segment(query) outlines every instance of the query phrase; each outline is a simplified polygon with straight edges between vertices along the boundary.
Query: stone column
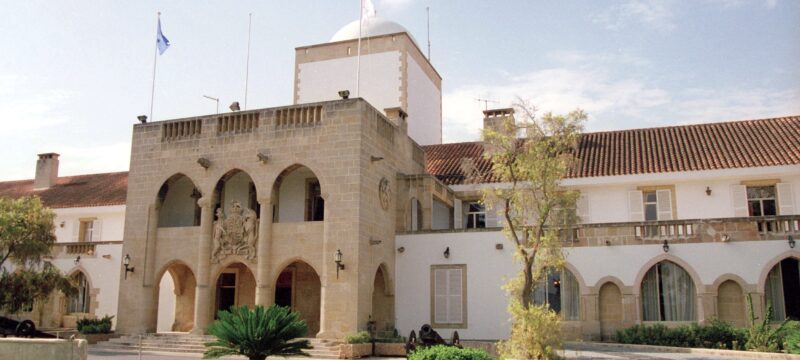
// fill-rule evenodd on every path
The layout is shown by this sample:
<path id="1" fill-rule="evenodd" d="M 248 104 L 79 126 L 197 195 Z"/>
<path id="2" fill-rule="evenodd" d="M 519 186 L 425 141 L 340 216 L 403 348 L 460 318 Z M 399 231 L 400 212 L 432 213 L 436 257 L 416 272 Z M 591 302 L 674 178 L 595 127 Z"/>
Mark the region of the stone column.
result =
<path id="1" fill-rule="evenodd" d="M 147 302 L 144 307 L 144 312 L 146 332 L 155 332 L 157 325 L 158 304 L 155 298 L 156 289 L 159 285 L 155 280 L 156 265 L 155 261 L 157 246 L 157 234 L 160 204 L 157 201 L 148 207 L 147 233 L 143 274 L 142 284 L 144 293 L 147 294 L 144 298 Z"/>
<path id="2" fill-rule="evenodd" d="M 198 200 L 198 204 L 201 208 L 201 237 L 198 249 L 197 275 L 196 280 L 195 311 L 194 315 L 195 321 L 192 333 L 199 334 L 205 333 L 207 327 L 210 323 L 212 319 L 211 296 L 210 261 L 211 254 L 214 214 L 214 202 L 212 196 L 204 196 Z"/>
<path id="3" fill-rule="evenodd" d="M 259 198 L 260 210 L 259 229 L 257 249 L 257 268 L 256 281 L 257 285 L 255 299 L 256 305 L 271 306 L 274 302 L 274 286 L 271 282 L 270 262 L 272 238 L 273 210 L 273 205 L 270 197 Z"/>

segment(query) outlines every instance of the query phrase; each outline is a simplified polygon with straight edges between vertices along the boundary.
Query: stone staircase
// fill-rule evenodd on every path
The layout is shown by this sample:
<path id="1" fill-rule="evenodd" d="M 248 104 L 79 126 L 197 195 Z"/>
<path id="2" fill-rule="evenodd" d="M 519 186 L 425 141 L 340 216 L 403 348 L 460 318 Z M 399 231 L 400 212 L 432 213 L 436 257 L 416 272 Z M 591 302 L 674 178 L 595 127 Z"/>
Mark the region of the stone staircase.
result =
<path id="1" fill-rule="evenodd" d="M 139 351 L 141 341 L 141 351 L 162 352 L 203 353 L 205 349 L 204 343 L 212 341 L 216 338 L 212 336 L 181 333 L 158 333 L 156 334 L 148 334 L 140 336 L 136 335 L 128 335 L 111 339 L 105 342 L 100 342 L 92 346 L 93 349 L 103 350 L 130 351 Z M 312 338 L 308 338 L 314 348 L 306 351 L 314 359 L 339 359 L 339 346 L 340 342 L 336 341 Z"/>

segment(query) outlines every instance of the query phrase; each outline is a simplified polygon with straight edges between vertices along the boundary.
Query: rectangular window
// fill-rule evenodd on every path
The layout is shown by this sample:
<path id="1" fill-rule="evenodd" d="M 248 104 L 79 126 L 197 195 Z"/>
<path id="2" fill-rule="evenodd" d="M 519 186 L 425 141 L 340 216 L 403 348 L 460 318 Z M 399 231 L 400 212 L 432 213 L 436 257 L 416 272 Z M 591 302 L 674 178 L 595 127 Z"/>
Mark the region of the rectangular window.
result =
<path id="1" fill-rule="evenodd" d="M 464 208 L 465 210 L 465 228 L 486 228 L 486 211 L 484 206 L 479 202 L 468 202 Z"/>
<path id="2" fill-rule="evenodd" d="M 747 190 L 748 208 L 750 216 L 773 216 L 777 215 L 776 206 L 776 195 L 775 186 L 748 186 Z"/>
<path id="3" fill-rule="evenodd" d="M 319 181 L 314 179 L 307 182 L 306 211 L 305 221 L 320 221 L 324 220 L 324 200 L 321 195 L 321 189 Z"/>
<path id="4" fill-rule="evenodd" d="M 431 322 L 433 327 L 458 328 L 467 328 L 467 309 L 466 296 L 467 292 L 466 273 L 466 265 L 431 265 Z"/>
<path id="5" fill-rule="evenodd" d="M 89 242 L 93 241 L 94 227 L 94 220 L 80 220 L 79 227 L 80 225 L 79 236 L 79 242 Z"/>
<path id="6" fill-rule="evenodd" d="M 658 204 L 656 192 L 652 191 L 653 192 L 643 192 L 643 196 L 645 216 L 645 221 L 653 221 L 658 220 Z"/>

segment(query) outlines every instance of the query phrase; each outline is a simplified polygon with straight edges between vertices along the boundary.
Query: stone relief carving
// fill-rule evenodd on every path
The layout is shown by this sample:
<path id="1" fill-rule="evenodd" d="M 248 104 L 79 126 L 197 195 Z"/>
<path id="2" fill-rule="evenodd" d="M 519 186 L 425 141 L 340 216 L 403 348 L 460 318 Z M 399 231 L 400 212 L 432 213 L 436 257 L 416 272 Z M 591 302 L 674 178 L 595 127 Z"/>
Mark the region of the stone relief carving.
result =
<path id="1" fill-rule="evenodd" d="M 256 212 L 248 208 L 243 208 L 238 201 L 232 201 L 230 213 L 226 216 L 222 208 L 217 209 L 216 214 L 216 219 L 213 225 L 213 232 L 214 250 L 212 254 L 212 262 L 217 263 L 222 259 L 230 255 L 242 255 L 251 260 L 256 258 L 256 243 L 258 236 L 258 221 Z"/>

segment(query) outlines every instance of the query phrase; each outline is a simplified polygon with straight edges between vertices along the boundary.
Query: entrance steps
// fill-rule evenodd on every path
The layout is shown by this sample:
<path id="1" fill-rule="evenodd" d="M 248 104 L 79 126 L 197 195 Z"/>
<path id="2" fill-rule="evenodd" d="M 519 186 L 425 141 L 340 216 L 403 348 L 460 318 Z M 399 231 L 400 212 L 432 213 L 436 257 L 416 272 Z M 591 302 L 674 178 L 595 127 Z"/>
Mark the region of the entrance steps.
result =
<path id="1" fill-rule="evenodd" d="M 92 346 L 94 349 L 107 350 L 130 351 L 138 351 L 141 346 L 141 351 L 164 352 L 195 353 L 202 354 L 205 350 L 204 343 L 214 341 L 215 337 L 208 335 L 199 335 L 183 333 L 156 333 L 158 334 L 134 335 L 128 335 L 98 343 Z M 319 359 L 339 359 L 339 346 L 340 342 L 331 340 L 308 338 L 313 348 L 309 350 L 305 350 L 312 358 Z"/>

